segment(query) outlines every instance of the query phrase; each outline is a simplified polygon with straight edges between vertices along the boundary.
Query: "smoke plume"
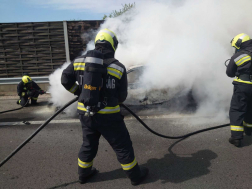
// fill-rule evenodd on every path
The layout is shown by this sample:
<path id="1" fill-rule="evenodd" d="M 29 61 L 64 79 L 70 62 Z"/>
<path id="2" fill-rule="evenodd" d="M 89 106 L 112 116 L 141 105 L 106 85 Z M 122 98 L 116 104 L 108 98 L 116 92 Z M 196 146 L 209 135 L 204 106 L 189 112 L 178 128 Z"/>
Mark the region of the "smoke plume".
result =
<path id="1" fill-rule="evenodd" d="M 147 90 L 160 89 L 171 89 L 179 86 L 188 91 L 192 89 L 193 95 L 199 103 L 198 113 L 206 115 L 221 113 L 227 113 L 231 98 L 232 92 L 232 79 L 227 77 L 225 71 L 224 61 L 232 56 L 234 49 L 231 48 L 230 42 L 233 37 L 240 33 L 246 33 L 252 36 L 252 26 L 249 21 L 252 15 L 251 10 L 252 4 L 252 0 L 243 0 L 239 1 L 235 0 L 189 0 L 177 1 L 148 1 L 137 3 L 135 7 L 121 16 L 107 19 L 100 29 L 107 28 L 115 32 L 119 41 L 119 45 L 115 57 L 128 68 L 134 65 L 146 65 L 146 69 L 141 79 L 141 83 Z M 69 101 L 73 96 L 60 85 L 60 75 L 65 65 L 60 70 L 56 70 L 50 77 L 51 85 L 52 101 L 58 105 L 62 105 Z M 94 48 L 94 41 L 90 41 L 87 50 Z M 54 78 L 56 83 L 52 83 L 52 78 Z"/>

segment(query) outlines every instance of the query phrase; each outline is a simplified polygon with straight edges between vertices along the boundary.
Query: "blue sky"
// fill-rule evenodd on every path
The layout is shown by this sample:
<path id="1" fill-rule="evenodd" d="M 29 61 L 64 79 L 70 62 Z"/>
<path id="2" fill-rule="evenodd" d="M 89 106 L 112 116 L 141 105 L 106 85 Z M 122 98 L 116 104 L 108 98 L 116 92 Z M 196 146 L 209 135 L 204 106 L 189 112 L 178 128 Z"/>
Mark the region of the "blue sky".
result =
<path id="1" fill-rule="evenodd" d="M 101 20 L 105 14 L 110 14 L 113 10 L 117 10 L 121 9 L 123 4 L 128 3 L 133 3 L 135 0 L 0 0 L 0 23 L 17 22 L 29 22 L 52 21 L 75 20 Z"/>

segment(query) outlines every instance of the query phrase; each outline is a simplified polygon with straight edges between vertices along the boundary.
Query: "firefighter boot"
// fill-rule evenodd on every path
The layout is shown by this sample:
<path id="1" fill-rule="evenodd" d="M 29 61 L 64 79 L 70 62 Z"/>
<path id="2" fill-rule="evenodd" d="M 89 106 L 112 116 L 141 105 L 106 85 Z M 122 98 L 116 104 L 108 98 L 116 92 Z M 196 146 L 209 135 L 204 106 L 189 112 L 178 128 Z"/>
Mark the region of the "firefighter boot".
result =
<path id="1" fill-rule="evenodd" d="M 244 126 L 244 129 L 245 135 L 250 136 L 251 136 L 252 128 Z"/>
<path id="2" fill-rule="evenodd" d="M 145 167 L 141 167 L 140 170 L 141 171 L 140 175 L 136 178 L 131 178 L 130 181 L 131 179 L 131 184 L 135 186 L 140 184 L 145 178 L 148 174 L 149 173 L 149 169 Z"/>
<path id="3" fill-rule="evenodd" d="M 36 101 L 38 100 L 35 100 L 31 99 L 31 105 L 37 105 L 40 104 Z"/>
<path id="4" fill-rule="evenodd" d="M 90 172 L 88 174 L 82 175 L 79 176 L 79 183 L 81 184 L 85 184 L 88 180 L 89 179 L 93 176 L 99 171 L 95 170 L 97 169 L 93 167 L 90 169 Z"/>
<path id="5" fill-rule="evenodd" d="M 22 100 L 17 100 L 17 102 L 15 102 L 19 105 L 21 101 Z"/>
<path id="6" fill-rule="evenodd" d="M 229 137 L 229 142 L 235 146 L 237 147 L 241 147 L 241 141 L 243 140 L 239 139 L 235 139 L 231 137 L 230 139 Z"/>

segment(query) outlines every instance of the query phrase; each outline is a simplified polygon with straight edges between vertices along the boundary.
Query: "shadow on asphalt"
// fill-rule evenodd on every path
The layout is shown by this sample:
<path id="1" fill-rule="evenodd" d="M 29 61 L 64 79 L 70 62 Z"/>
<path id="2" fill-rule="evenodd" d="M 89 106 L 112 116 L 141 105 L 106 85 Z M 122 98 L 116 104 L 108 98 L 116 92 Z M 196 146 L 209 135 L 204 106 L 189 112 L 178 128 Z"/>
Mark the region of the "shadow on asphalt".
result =
<path id="1" fill-rule="evenodd" d="M 45 106 L 48 105 L 48 101 L 37 101 L 39 102 L 35 105 L 29 104 L 30 107 Z"/>
<path id="2" fill-rule="evenodd" d="M 149 183 L 154 182 L 158 180 L 161 180 L 163 184 L 170 182 L 175 183 L 179 183 L 198 177 L 211 173 L 210 172 L 209 168 L 211 164 L 211 160 L 212 160 L 218 157 L 217 154 L 210 150 L 201 150 L 195 153 L 186 155 L 186 157 L 182 157 L 178 156 L 172 152 L 172 148 L 177 144 L 187 138 L 185 138 L 177 141 L 170 146 L 168 150 L 170 154 L 166 154 L 163 158 L 159 159 L 151 159 L 147 161 L 146 165 L 150 170 L 150 174 L 149 179 L 146 180 L 145 183 Z"/>
<path id="3" fill-rule="evenodd" d="M 168 183 L 166 182 L 179 183 L 208 174 L 211 171 L 207 168 L 211 166 L 211 160 L 217 158 L 217 154 L 209 150 L 201 150 L 197 152 L 192 154 L 187 157 L 180 157 L 173 154 L 166 154 L 163 158 L 159 159 L 149 159 L 146 165 L 150 170 L 150 176 L 146 183 L 153 182 L 158 181 L 156 180 L 161 180 L 163 184 Z"/>
<path id="4" fill-rule="evenodd" d="M 141 183 L 143 184 L 155 182 L 161 180 L 163 184 L 170 182 L 175 183 L 179 183 L 198 177 L 208 174 L 210 172 L 209 168 L 211 164 L 211 160 L 212 160 L 218 157 L 217 154 L 210 150 L 201 150 L 195 153 L 191 154 L 186 157 L 180 157 L 172 152 L 172 148 L 178 143 L 186 139 L 182 139 L 177 141 L 170 146 L 168 150 L 170 154 L 166 154 L 163 158 L 159 159 L 151 159 L 147 161 L 147 163 L 140 165 L 149 168 L 150 172 L 147 178 Z M 102 181 L 119 179 L 122 178 L 126 178 L 126 176 L 122 169 L 118 169 L 108 172 L 100 173 L 94 177 L 89 180 L 90 183 L 102 182 Z M 79 181 L 75 181 L 73 182 L 67 183 L 50 188 L 53 189 L 67 186 L 71 184 L 75 184 Z"/>
<path id="5" fill-rule="evenodd" d="M 246 147 L 244 146 L 248 146 L 252 145 L 252 136 L 246 136 L 245 134 L 243 141 L 243 146 Z"/>
<path id="6" fill-rule="evenodd" d="M 44 106 L 48 105 L 48 101 L 38 101 L 37 104 L 31 104 L 31 100 L 28 105 L 24 107 L 35 107 Z"/>
<path id="7" fill-rule="evenodd" d="M 175 183 L 179 183 L 198 177 L 211 173 L 210 172 L 209 168 L 211 164 L 211 160 L 212 160 L 218 157 L 217 154 L 210 150 L 201 150 L 195 153 L 191 154 L 186 157 L 180 157 L 173 153 L 171 149 L 178 143 L 186 139 L 182 139 L 175 142 L 168 150 L 170 153 L 165 155 L 163 158 L 159 159 L 154 158 L 147 161 L 148 162 L 140 166 L 148 167 L 150 171 L 149 175 L 145 181 L 144 179 L 143 184 L 155 182 L 161 180 L 163 184 L 170 182 Z M 122 178 L 127 178 L 121 169 L 118 169 L 110 172 L 101 173 L 91 182 L 98 182 L 106 180 L 112 180 Z"/>

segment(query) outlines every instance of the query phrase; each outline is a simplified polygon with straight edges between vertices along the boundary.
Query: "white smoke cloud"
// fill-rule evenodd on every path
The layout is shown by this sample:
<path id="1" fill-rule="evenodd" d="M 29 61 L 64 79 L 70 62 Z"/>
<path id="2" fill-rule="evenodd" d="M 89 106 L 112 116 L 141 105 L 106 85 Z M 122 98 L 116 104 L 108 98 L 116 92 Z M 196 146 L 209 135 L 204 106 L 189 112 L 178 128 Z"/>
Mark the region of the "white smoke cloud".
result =
<path id="1" fill-rule="evenodd" d="M 49 82 L 50 86 L 48 92 L 51 93 L 51 97 L 50 101 L 57 107 L 61 107 L 68 102 L 74 98 L 74 95 L 66 90 L 62 85 L 61 82 L 61 77 L 63 70 L 71 63 L 69 62 L 65 62 L 62 67 L 58 69 L 49 76 Z M 69 115 L 75 115 L 76 112 L 77 102 L 69 106 L 65 111 Z"/>
<path id="2" fill-rule="evenodd" d="M 199 109 L 199 113 L 206 114 L 223 113 L 227 114 L 227 110 L 231 99 L 232 91 L 232 80 L 226 76 L 224 62 L 227 59 L 231 57 L 234 51 L 231 47 L 229 43 L 234 36 L 243 32 L 248 34 L 252 34 L 252 26 L 249 21 L 252 15 L 251 11 L 252 1 L 248 0 L 224 0 L 220 1 L 216 0 L 186 0 L 182 1 L 153 1 L 137 2 L 136 7 L 120 17 L 108 19 L 100 28 L 108 28 L 116 33 L 120 42 L 115 57 L 127 67 L 134 65 L 143 64 L 148 67 L 142 78 L 142 85 L 149 90 L 154 89 L 171 89 L 178 86 L 182 86 L 187 90 L 193 89 L 193 94 L 200 103 Z M 88 45 L 88 49 L 92 49 L 94 43 L 92 40 Z M 64 94 L 62 89 L 61 94 Z"/>

